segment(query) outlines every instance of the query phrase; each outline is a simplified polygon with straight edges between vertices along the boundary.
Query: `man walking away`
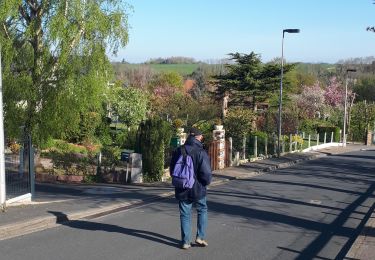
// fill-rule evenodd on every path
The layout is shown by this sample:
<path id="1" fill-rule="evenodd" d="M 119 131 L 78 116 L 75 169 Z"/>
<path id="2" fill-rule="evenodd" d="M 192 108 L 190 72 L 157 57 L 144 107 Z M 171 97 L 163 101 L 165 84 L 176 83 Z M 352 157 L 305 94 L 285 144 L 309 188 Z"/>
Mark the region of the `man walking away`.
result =
<path id="1" fill-rule="evenodd" d="M 193 184 L 191 188 L 187 187 L 183 188 L 175 185 L 175 197 L 179 202 L 180 220 L 182 244 L 182 249 L 187 249 L 191 247 L 191 214 L 192 206 L 195 205 L 197 212 L 197 223 L 196 244 L 203 247 L 208 246 L 208 244 L 205 239 L 208 219 L 207 215 L 206 192 L 206 187 L 210 184 L 212 177 L 212 172 L 210 164 L 210 160 L 207 153 L 203 148 L 203 137 L 202 132 L 198 129 L 193 127 L 190 131 L 189 135 L 184 145 L 178 148 L 173 154 L 170 167 L 170 172 L 173 181 L 176 163 L 181 161 L 181 158 L 185 158 L 186 162 L 186 156 L 190 156 L 193 162 L 194 176 Z"/>

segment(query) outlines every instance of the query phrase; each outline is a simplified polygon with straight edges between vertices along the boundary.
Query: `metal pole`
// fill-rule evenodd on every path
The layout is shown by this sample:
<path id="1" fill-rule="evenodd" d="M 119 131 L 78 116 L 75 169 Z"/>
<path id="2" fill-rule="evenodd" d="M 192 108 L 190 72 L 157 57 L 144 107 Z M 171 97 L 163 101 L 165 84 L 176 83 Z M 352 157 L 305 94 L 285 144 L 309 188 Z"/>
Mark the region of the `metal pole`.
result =
<path id="1" fill-rule="evenodd" d="M 5 154 L 4 149 L 5 151 L 4 144 L 4 136 L 3 113 L 2 84 L 2 74 L 1 53 L 1 45 L 0 47 L 0 207 L 4 208 L 6 200 L 6 188 L 5 167 Z"/>
<path id="2" fill-rule="evenodd" d="M 280 150 L 281 132 L 281 126 L 282 124 L 281 120 L 282 106 L 282 102 L 283 84 L 283 51 L 284 39 L 284 35 L 285 31 L 283 31 L 282 40 L 282 47 L 281 66 L 281 73 L 280 86 L 279 107 L 279 111 L 278 130 L 278 145 L 277 154 L 279 158 L 280 156 Z"/>
<path id="3" fill-rule="evenodd" d="M 344 148 L 346 145 L 346 126 L 347 110 L 347 90 L 348 80 L 348 76 L 346 75 L 345 87 L 345 91 L 344 108 L 344 113 L 343 130 L 343 144 L 342 144 Z"/>

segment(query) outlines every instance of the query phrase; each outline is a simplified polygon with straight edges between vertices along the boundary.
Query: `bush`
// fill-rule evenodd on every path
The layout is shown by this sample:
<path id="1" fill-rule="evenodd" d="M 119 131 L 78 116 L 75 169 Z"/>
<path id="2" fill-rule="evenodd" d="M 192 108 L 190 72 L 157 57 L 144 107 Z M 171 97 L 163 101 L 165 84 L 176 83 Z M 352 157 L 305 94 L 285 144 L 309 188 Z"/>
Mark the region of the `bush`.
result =
<path id="1" fill-rule="evenodd" d="M 254 119 L 254 114 L 251 110 L 240 108 L 235 108 L 229 110 L 227 115 L 224 121 L 224 125 L 227 132 L 227 137 L 232 137 L 233 141 L 233 147 L 235 151 L 240 151 L 242 147 L 242 143 L 243 137 L 247 135 L 252 129 L 252 123 Z"/>
<path id="2" fill-rule="evenodd" d="M 132 128 L 128 130 L 123 130 L 117 134 L 116 133 L 115 140 L 115 145 L 119 147 L 128 149 L 135 150 L 136 148 L 137 130 L 137 129 Z"/>
<path id="3" fill-rule="evenodd" d="M 193 127 L 195 127 L 202 131 L 204 137 L 204 141 L 205 143 L 209 143 L 212 142 L 213 138 L 213 134 L 212 131 L 214 130 L 213 125 L 213 123 L 209 121 L 201 120 L 203 121 L 199 121 L 194 124 L 193 123 Z"/>
<path id="4" fill-rule="evenodd" d="M 115 146 L 106 146 L 102 148 L 102 165 L 107 166 L 117 165 L 120 161 L 121 150 L 119 147 Z"/>
<path id="5" fill-rule="evenodd" d="M 163 120 L 159 118 L 152 118 L 154 119 L 149 119 L 142 123 L 141 124 L 138 133 L 137 147 L 136 151 L 142 154 L 142 160 L 144 179 L 147 181 L 160 181 L 162 176 L 164 173 L 165 153 L 165 149 L 169 146 L 172 135 L 172 129 L 170 124 Z"/>
<path id="6" fill-rule="evenodd" d="M 267 133 L 259 131 L 254 131 L 256 132 L 252 132 L 247 139 L 248 139 L 248 153 L 249 155 L 253 155 L 254 151 L 255 139 L 256 136 L 257 138 L 257 147 L 258 155 L 261 154 L 265 154 L 265 150 L 266 140 L 269 142 Z"/>
<path id="7" fill-rule="evenodd" d="M 15 142 L 12 142 L 9 147 L 12 153 L 14 154 L 18 154 L 20 150 L 21 146 L 21 145 Z"/>
<path id="8" fill-rule="evenodd" d="M 331 134 L 333 131 L 334 135 L 334 142 L 339 142 L 340 138 L 340 129 L 339 127 L 331 126 L 319 126 L 318 128 L 317 126 L 317 131 L 319 134 L 319 141 L 322 142 L 324 141 L 324 133 L 327 133 L 326 139 L 327 138 L 326 142 L 330 142 Z"/>
<path id="9" fill-rule="evenodd" d="M 173 121 L 173 125 L 177 130 L 177 128 L 181 128 L 184 124 L 184 122 L 180 119 L 178 118 Z"/>

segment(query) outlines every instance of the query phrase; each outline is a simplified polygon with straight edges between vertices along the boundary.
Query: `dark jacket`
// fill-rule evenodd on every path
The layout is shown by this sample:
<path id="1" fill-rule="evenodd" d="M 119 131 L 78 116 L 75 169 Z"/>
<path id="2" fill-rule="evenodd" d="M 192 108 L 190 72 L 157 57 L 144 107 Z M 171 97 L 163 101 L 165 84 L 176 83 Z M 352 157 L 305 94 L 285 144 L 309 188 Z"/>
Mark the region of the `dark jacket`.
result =
<path id="1" fill-rule="evenodd" d="M 201 199 L 206 196 L 206 187 L 210 184 L 212 177 L 212 172 L 210 164 L 210 160 L 207 153 L 203 148 L 201 141 L 196 140 L 194 136 L 189 136 L 184 145 L 185 145 L 187 153 L 192 157 L 196 179 L 194 184 L 191 189 L 183 189 L 175 188 L 175 195 L 176 199 L 184 201 L 196 201 Z M 171 160 L 170 169 L 170 173 L 172 174 L 176 163 L 181 154 L 181 147 L 174 152 Z"/>

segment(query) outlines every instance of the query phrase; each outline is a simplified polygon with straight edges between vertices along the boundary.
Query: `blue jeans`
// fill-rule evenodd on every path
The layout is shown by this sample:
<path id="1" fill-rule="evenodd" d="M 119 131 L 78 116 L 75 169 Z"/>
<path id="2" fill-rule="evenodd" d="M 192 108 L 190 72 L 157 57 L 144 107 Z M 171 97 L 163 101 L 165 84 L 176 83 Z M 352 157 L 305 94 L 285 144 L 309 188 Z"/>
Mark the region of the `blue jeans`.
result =
<path id="1" fill-rule="evenodd" d="M 195 202 L 185 201 L 179 201 L 180 219 L 181 230 L 182 244 L 191 244 L 191 210 L 194 203 L 197 211 L 197 232 L 196 237 L 199 237 L 201 239 L 205 239 L 207 224 L 208 220 L 207 215 L 207 208 L 206 197 L 205 197 Z"/>

